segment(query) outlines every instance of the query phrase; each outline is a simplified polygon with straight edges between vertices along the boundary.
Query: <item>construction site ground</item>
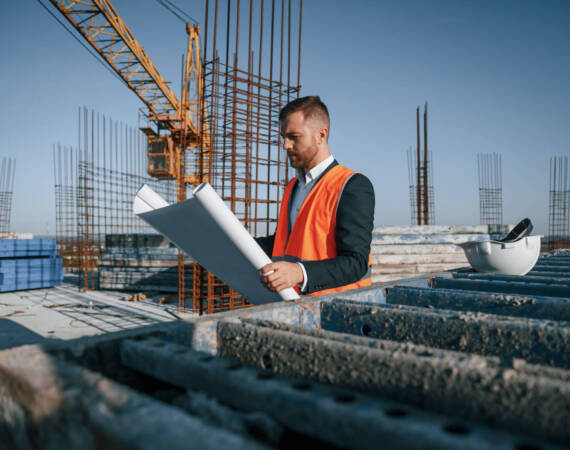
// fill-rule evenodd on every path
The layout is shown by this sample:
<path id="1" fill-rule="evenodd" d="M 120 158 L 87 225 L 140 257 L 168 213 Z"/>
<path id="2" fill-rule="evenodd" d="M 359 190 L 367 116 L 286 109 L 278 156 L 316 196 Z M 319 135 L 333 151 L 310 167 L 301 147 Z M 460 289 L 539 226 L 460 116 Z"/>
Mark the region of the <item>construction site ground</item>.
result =
<path id="1" fill-rule="evenodd" d="M 59 340 L 65 341 L 86 336 L 91 336 L 120 331 L 158 323 L 193 317 L 195 314 L 177 311 L 177 299 L 176 295 L 154 293 L 148 296 L 138 293 L 96 290 L 81 292 L 72 278 L 68 276 L 62 285 L 51 288 L 9 292 L 0 294 L 0 350 L 27 344 L 37 344 Z"/>

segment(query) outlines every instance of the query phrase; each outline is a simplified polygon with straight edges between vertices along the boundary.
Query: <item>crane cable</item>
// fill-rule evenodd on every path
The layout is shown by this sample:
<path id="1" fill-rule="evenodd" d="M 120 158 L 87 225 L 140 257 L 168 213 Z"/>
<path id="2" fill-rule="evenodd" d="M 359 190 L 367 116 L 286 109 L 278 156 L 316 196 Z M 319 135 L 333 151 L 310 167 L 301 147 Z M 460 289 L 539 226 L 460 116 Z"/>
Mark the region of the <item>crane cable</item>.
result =
<path id="1" fill-rule="evenodd" d="M 41 0 L 36 0 L 57 22 L 82 46 L 102 65 L 108 70 L 111 74 L 122 82 L 126 84 L 125 80 L 124 80 L 114 71 L 106 64 L 102 61 L 99 55 L 94 52 L 81 40 L 67 27 L 65 23 L 64 23 L 44 4 L 43 4 Z"/>
<path id="2" fill-rule="evenodd" d="M 185 23 L 190 22 L 194 25 L 198 23 L 198 21 L 177 6 L 173 2 L 169 0 L 157 0 L 158 3 L 168 10 L 180 20 Z M 175 11 L 177 9 L 178 13 Z M 182 15 L 185 16 L 186 17 L 182 17 Z"/>

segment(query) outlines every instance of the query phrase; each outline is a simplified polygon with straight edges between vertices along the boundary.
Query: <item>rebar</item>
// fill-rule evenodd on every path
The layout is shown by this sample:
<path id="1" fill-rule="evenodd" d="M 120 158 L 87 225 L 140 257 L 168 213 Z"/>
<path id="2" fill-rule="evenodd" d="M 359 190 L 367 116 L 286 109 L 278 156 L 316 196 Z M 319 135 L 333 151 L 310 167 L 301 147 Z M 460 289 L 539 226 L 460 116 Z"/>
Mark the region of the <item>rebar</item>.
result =
<path id="1" fill-rule="evenodd" d="M 549 201 L 548 237 L 545 240 L 546 247 L 550 249 L 562 248 L 566 248 L 570 246 L 570 183 L 568 177 L 568 156 L 552 156 L 550 162 Z"/>
<path id="2" fill-rule="evenodd" d="M 502 182 L 502 158 L 500 154 L 494 153 L 479 153 L 477 156 L 479 185 L 480 223 L 491 225 L 502 225 L 503 221 Z"/>
<path id="3" fill-rule="evenodd" d="M 53 158 L 55 186 L 56 238 L 58 245 L 59 253 L 62 260 L 62 266 L 65 273 L 77 273 L 79 269 L 78 230 L 77 201 L 78 201 L 77 188 L 77 165 L 78 153 L 76 149 L 59 144 L 53 146 Z"/>
<path id="4" fill-rule="evenodd" d="M 407 152 L 410 197 L 411 225 L 426 225 L 435 224 L 433 176 L 432 157 L 431 151 L 428 151 L 428 129 L 427 102 L 424 107 L 423 124 L 424 147 L 422 152 L 421 144 L 420 119 L 420 108 L 417 106 L 416 113 L 417 131 L 416 135 L 417 141 L 417 145 L 415 151 L 410 147 Z"/>
<path id="5" fill-rule="evenodd" d="M 78 116 L 78 146 L 75 150 L 70 147 L 54 146 L 53 152 L 56 210 L 56 236 L 66 273 L 79 273 L 79 287 L 83 290 L 98 289 L 100 255 L 105 249 L 106 237 L 110 235 L 124 235 L 122 241 L 127 242 L 130 236 L 143 233 L 154 233 L 152 229 L 132 214 L 132 203 L 137 190 L 144 184 L 148 184 L 169 202 L 174 202 L 176 198 L 176 186 L 174 181 L 160 181 L 146 175 L 146 139 L 140 131 L 86 108 L 80 108 Z"/>
<path id="6" fill-rule="evenodd" d="M 230 206 L 235 215 L 254 236 L 271 234 L 275 230 L 282 194 L 293 173 L 282 148 L 277 115 L 283 106 L 300 92 L 300 69 L 302 0 L 282 2 L 280 6 L 273 0 L 269 9 L 267 1 L 206 1 L 205 28 L 201 34 L 204 44 L 202 57 L 203 95 L 199 109 L 201 137 L 197 148 L 181 143 L 180 175 L 198 175 L 200 180 L 207 180 Z M 140 132 L 84 108 L 79 111 L 77 151 L 54 150 L 54 170 L 56 181 L 56 206 L 59 210 L 57 224 L 60 241 L 75 234 L 75 256 L 70 259 L 69 266 L 78 266 L 82 289 L 97 289 L 97 276 L 101 253 L 105 248 L 105 235 L 116 234 L 146 233 L 151 231 L 132 215 L 131 206 L 136 190 L 145 182 L 169 201 L 176 201 L 176 181 L 157 181 L 146 176 L 146 138 Z M 186 308 L 185 294 L 191 293 L 192 311 L 210 313 L 249 305 L 244 298 L 194 262 L 190 265 L 182 263 L 178 267 L 179 307 Z M 69 226 L 67 215 L 76 216 L 76 230 Z M 74 171 L 71 181 L 63 181 L 68 171 Z M 68 167 L 62 162 L 75 157 Z"/>
<path id="7" fill-rule="evenodd" d="M 11 210 L 15 176 L 16 160 L 15 158 L 3 157 L 0 166 L 0 238 L 5 238 L 9 237 L 11 217 Z"/>
<path id="8" fill-rule="evenodd" d="M 203 145 L 199 152 L 188 152 L 187 169 L 199 173 L 203 159 L 209 162 L 206 178 L 252 235 L 256 236 L 274 233 L 279 207 L 284 188 L 292 176 L 292 171 L 280 143 L 278 116 L 280 110 L 293 96 L 299 97 L 302 1 L 295 5 L 282 0 L 280 9 L 271 1 L 271 8 L 266 8 L 266 0 L 244 2 L 227 0 L 224 5 L 218 0 L 206 3 L 206 12 L 204 36 L 204 97 L 206 112 L 203 118 L 207 123 L 210 146 Z M 194 267 L 193 311 L 210 313 L 249 305 L 244 298 L 203 269 Z M 297 86 L 290 86 L 295 69 L 297 73 Z M 278 80 L 274 79 L 274 67 L 279 64 Z M 240 57 L 240 49 L 247 52 L 247 57 Z M 219 49 L 225 53 L 225 61 L 220 56 Z M 292 55 L 297 47 L 299 55 Z"/>

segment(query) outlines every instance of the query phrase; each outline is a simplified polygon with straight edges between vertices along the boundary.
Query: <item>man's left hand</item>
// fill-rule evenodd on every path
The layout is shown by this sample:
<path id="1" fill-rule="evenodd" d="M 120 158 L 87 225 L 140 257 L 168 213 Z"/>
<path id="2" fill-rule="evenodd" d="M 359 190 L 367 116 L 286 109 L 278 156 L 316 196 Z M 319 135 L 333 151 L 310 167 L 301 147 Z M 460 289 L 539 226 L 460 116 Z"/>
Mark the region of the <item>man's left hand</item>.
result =
<path id="1" fill-rule="evenodd" d="M 283 261 L 278 261 L 265 266 L 258 272 L 261 276 L 261 282 L 271 291 L 278 292 L 284 289 L 296 286 L 304 281 L 303 272 L 299 264 Z"/>

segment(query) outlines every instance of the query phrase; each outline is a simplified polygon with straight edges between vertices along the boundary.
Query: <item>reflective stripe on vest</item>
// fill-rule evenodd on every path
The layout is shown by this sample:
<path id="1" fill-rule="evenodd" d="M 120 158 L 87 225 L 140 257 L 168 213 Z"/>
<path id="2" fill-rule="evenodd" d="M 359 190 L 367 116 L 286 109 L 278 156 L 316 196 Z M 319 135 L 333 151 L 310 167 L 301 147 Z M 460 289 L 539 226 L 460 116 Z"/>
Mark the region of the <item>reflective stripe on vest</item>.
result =
<path id="1" fill-rule="evenodd" d="M 298 177 L 293 178 L 287 186 L 283 196 L 273 249 L 273 257 L 285 257 L 289 256 L 300 260 L 316 261 L 338 257 L 335 238 L 336 214 L 341 195 L 346 184 L 355 172 L 341 165 L 336 165 L 326 172 L 308 194 L 300 209 L 290 234 L 288 235 L 289 226 L 288 213 L 292 190 Z M 314 295 L 332 292 L 336 292 L 371 285 L 370 270 L 360 281 L 341 286 L 323 290 L 308 295 Z"/>

